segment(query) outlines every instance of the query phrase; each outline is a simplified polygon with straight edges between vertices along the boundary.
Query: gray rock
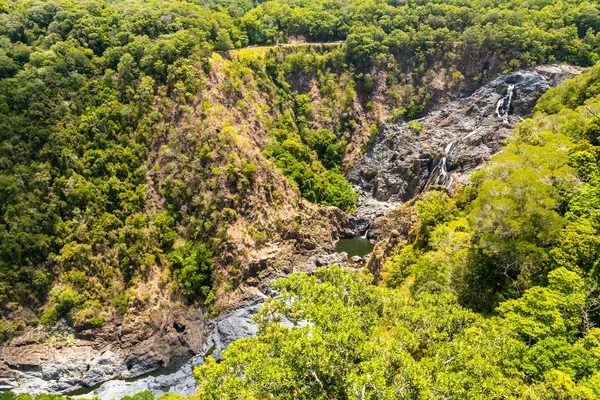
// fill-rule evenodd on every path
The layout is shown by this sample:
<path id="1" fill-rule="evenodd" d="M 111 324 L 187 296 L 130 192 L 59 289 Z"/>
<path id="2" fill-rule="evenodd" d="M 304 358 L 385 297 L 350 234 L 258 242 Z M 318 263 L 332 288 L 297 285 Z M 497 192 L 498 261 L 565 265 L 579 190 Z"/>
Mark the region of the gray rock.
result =
<path id="1" fill-rule="evenodd" d="M 458 182 L 464 182 L 469 173 L 480 166 L 501 149 L 504 140 L 518 121 L 530 115 L 537 99 L 550 87 L 573 75 L 576 71 L 558 66 L 547 66 L 534 70 L 522 71 L 499 78 L 487 84 L 469 96 L 446 105 L 418 121 L 424 127 L 418 136 L 407 124 L 385 124 L 362 160 L 349 172 L 348 177 L 362 193 L 360 205 L 349 219 L 345 234 L 351 237 L 366 234 L 373 221 L 436 182 L 451 187 Z M 193 367 L 202 364 L 208 354 L 220 360 L 223 351 L 235 340 L 255 335 L 258 328 L 251 319 L 261 307 L 265 296 L 263 295 L 210 322 L 207 329 L 204 322 L 182 323 L 167 320 L 155 330 L 146 334 L 138 330 L 149 328 L 143 324 L 129 326 L 123 334 L 129 337 L 124 341 L 138 347 L 121 351 L 116 343 L 114 347 L 104 347 L 82 342 L 58 352 L 34 341 L 27 345 L 27 357 L 20 358 L 19 348 L 15 348 L 11 354 L 0 351 L 0 391 L 12 390 L 18 393 L 68 393 L 80 388 L 99 386 L 83 395 L 87 397 L 98 395 L 101 400 L 116 399 L 148 389 L 157 395 L 168 392 L 189 396 L 195 394 L 196 386 L 192 374 Z M 306 264 L 294 269 L 311 272 L 320 267 L 336 264 L 349 266 L 346 252 L 311 257 Z M 175 351 L 197 354 L 186 359 L 182 366 L 168 365 L 168 361 Z M 513 98 L 506 108 L 506 115 L 498 116 L 496 112 L 500 100 L 507 97 L 510 86 L 514 85 Z M 133 377 L 137 375 L 143 376 L 133 380 L 114 379 L 118 377 Z M 74 337 L 75 333 L 66 328 L 64 335 Z M 183 343 L 202 343 L 201 349 Z M 315 246 L 308 236 L 306 247 Z M 114 343 L 114 338 L 107 338 L 106 343 Z M 147 377 L 142 374 L 157 370 Z M 293 324 L 289 321 L 283 321 L 288 327 Z M 7 353 L 14 361 L 8 362 Z"/>
<path id="2" fill-rule="evenodd" d="M 156 329 L 148 328 L 147 320 L 141 315 L 127 321 L 128 340 L 122 339 L 121 331 L 115 334 L 108 331 L 105 341 L 100 337 L 95 342 L 78 338 L 78 333 L 60 325 L 55 330 L 57 345 L 53 345 L 45 341 L 17 341 L 9 346 L 0 347 L 0 391 L 10 390 L 18 394 L 62 393 L 66 394 L 92 387 L 117 377 L 130 378 L 142 376 L 167 364 L 170 358 L 198 352 L 203 344 L 205 320 L 195 315 L 190 319 L 184 314 L 165 314 L 159 319 L 155 319 Z M 116 332 L 123 324 L 113 325 Z M 185 324 L 189 325 L 189 329 L 180 329 Z"/>
<path id="3" fill-rule="evenodd" d="M 335 264 L 345 264 L 348 260 L 348 254 L 344 252 L 340 253 L 334 253 L 316 256 L 310 257 L 305 268 L 307 271 L 311 272 L 320 267 L 324 267 Z"/>
<path id="4" fill-rule="evenodd" d="M 243 305 L 211 321 L 208 335 L 200 354 L 189 359 L 180 367 L 172 371 L 168 368 L 158 371 L 151 376 L 147 376 L 134 380 L 125 380 L 119 379 L 111 380 L 86 393 L 76 397 L 88 397 L 97 396 L 103 400 L 118 399 L 125 396 L 131 396 L 141 391 L 148 390 L 158 396 L 166 392 L 188 396 L 194 395 L 197 390 L 195 381 L 193 377 L 193 368 L 204 363 L 205 357 L 211 356 L 217 360 L 222 359 L 222 353 L 232 342 L 246 337 L 255 336 L 258 329 L 252 318 L 260 309 L 266 296 L 262 295 L 251 302 Z"/>
<path id="5" fill-rule="evenodd" d="M 148 390 L 158 396 L 166 392 L 188 396 L 194 395 L 197 391 L 196 384 L 192 374 L 193 368 L 204 363 L 206 357 L 210 356 L 218 360 L 222 360 L 222 353 L 233 342 L 240 339 L 257 335 L 258 328 L 252 317 L 257 314 L 264 302 L 266 295 L 260 293 L 254 300 L 210 321 L 210 330 L 204 343 L 201 353 L 191 358 L 181 367 L 173 371 L 159 371 L 151 376 L 142 377 L 136 380 L 127 380 L 117 379 L 111 380 L 88 392 L 79 396 L 74 396 L 79 398 L 97 396 L 103 400 L 118 399 L 125 396 L 130 396 L 141 391 Z M 311 273 L 318 267 L 336 264 L 346 265 L 349 256 L 345 253 L 333 253 L 312 257 L 301 269 Z M 304 321 L 292 322 L 284 319 L 281 323 L 285 326 L 306 326 L 310 322 Z M 271 294 L 277 297 L 277 292 Z"/>
<path id="6" fill-rule="evenodd" d="M 384 216 L 390 211 L 402 204 L 400 202 L 386 201 L 380 201 L 376 199 L 369 193 L 364 192 L 358 185 L 353 188 L 360 194 L 359 203 L 355 211 L 351 214 L 346 222 L 347 228 L 344 232 L 344 237 L 349 237 L 364 236 L 368 238 L 369 229 L 374 220 Z"/>
<path id="7" fill-rule="evenodd" d="M 516 123 L 531 115 L 536 102 L 546 90 L 572 75 L 574 71 L 557 67 L 521 71 L 495 79 L 488 83 L 469 96 L 447 104 L 417 121 L 423 128 L 418 134 L 406 123 L 392 123 L 383 125 L 373 144 L 362 158 L 348 174 L 348 180 L 379 202 L 406 202 L 432 184 L 439 184 L 449 187 L 466 182 L 471 171 L 480 167 L 502 148 L 504 141 L 510 134 Z M 363 227 L 362 219 L 358 216 L 356 225 Z M 563 73 L 556 72 L 557 68 Z"/>

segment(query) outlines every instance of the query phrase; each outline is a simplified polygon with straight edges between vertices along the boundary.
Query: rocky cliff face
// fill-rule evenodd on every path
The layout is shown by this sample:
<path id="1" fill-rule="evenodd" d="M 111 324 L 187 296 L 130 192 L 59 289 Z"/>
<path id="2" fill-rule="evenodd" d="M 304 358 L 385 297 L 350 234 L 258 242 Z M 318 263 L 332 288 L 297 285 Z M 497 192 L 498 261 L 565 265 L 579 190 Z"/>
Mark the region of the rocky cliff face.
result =
<path id="1" fill-rule="evenodd" d="M 193 366 L 200 365 L 208 354 L 218 359 L 221 352 L 233 341 L 257 333 L 251 318 L 259 310 L 271 283 L 278 278 L 299 271 L 314 271 L 317 267 L 345 263 L 347 254 L 325 254 L 332 250 L 336 230 L 328 228 L 330 223 L 346 216 L 342 212 L 332 207 L 317 209 L 308 205 L 300 215 L 307 219 L 304 229 L 292 231 L 286 241 L 279 246 L 274 245 L 255 252 L 252 262 L 248 264 L 246 282 L 230 295 L 230 305 L 219 318 L 205 319 L 206 308 L 194 309 L 179 303 L 171 303 L 166 299 L 156 298 L 153 306 L 143 308 L 121 320 L 111 322 L 101 330 L 77 331 L 64 321 L 52 329 L 40 327 L 15 339 L 7 346 L 0 346 L 0 392 L 9 390 L 19 394 L 61 393 L 66 394 L 90 390 L 97 387 L 91 394 L 107 400 L 150 390 L 157 394 L 168 392 L 186 395 L 194 395 L 195 383 L 191 373 Z M 186 360 L 184 365 L 173 370 L 175 360 Z M 324 226 L 308 221 L 319 218 Z M 310 246 L 314 240 L 320 240 L 321 244 Z M 145 376 L 154 370 L 153 376 Z"/>
<path id="2" fill-rule="evenodd" d="M 379 133 L 363 157 L 348 174 L 349 180 L 378 201 L 408 201 L 431 185 L 442 185 L 451 188 L 460 183 L 465 183 L 471 171 L 478 168 L 500 150 L 516 123 L 531 115 L 538 99 L 547 89 L 558 84 L 580 71 L 569 66 L 554 65 L 516 72 L 498 78 L 486 84 L 470 95 L 444 105 L 423 118 L 409 123 L 383 123 Z"/>
<path id="3" fill-rule="evenodd" d="M 332 207 L 320 207 L 303 200 L 299 192 L 261 152 L 266 141 L 266 124 L 279 116 L 280 110 L 259 107 L 270 104 L 272 88 L 260 89 L 252 76 L 246 76 L 238 97 L 257 107 L 240 107 L 226 89 L 237 78 L 230 63 L 214 54 L 210 76 L 194 106 L 176 106 L 167 100 L 154 106 L 159 112 L 168 114 L 168 127 L 157 126 L 156 142 L 149 145 L 147 200 L 147 209 L 161 211 L 167 207 L 163 194 L 165 182 L 178 182 L 181 196 L 181 215 L 193 225 L 205 220 L 206 210 L 211 210 L 206 220 L 221 226 L 220 252 L 212 278 L 216 300 L 212 308 L 223 314 L 257 298 L 257 293 L 276 277 L 290 273 L 310 261 L 311 257 L 332 251 L 338 235 L 339 220 L 345 218 L 344 212 Z M 51 327 L 31 327 L 0 346 L 0 391 L 11 390 L 18 393 L 67 393 L 118 378 L 131 379 L 158 369 L 171 367 L 169 360 L 201 354 L 211 332 L 204 315 L 210 314 L 206 307 L 193 307 L 164 281 L 165 264 L 158 262 L 147 270 L 137 286 L 131 288 L 129 307 L 123 315 L 115 313 L 107 314 L 103 328 L 74 327 L 72 321 L 63 321 Z M 256 170 L 243 187 L 229 177 L 239 175 L 242 166 L 252 162 Z M 202 165 L 200 154 L 205 145 L 210 151 L 208 164 Z M 230 214 L 226 219 L 220 218 L 227 209 Z M 34 315 L 32 310 L 18 310 Z"/>
<path id="4" fill-rule="evenodd" d="M 267 296 L 278 296 L 270 288 L 270 283 L 278 277 L 274 275 L 264 281 L 260 287 L 253 290 L 250 300 L 207 323 L 207 334 L 199 352 L 193 356 L 187 358 L 186 362 L 177 368 L 163 368 L 156 373 L 134 380 L 112 379 L 85 393 L 85 397 L 97 396 L 101 399 L 118 399 L 125 396 L 130 396 L 141 391 L 149 390 L 157 395 L 167 392 L 190 397 L 196 393 L 196 384 L 192 374 L 193 368 L 204 363 L 205 357 L 210 355 L 218 361 L 222 358 L 222 353 L 233 342 L 240 339 L 256 335 L 258 328 L 252 318 L 261 308 L 264 300 Z M 350 267 L 347 255 L 343 253 L 334 253 L 320 256 L 313 256 L 301 264 L 294 266 L 294 271 L 312 272 L 317 268 L 334 264 Z M 292 271 L 280 272 L 282 276 Z M 292 325 L 288 320 L 282 323 Z"/>

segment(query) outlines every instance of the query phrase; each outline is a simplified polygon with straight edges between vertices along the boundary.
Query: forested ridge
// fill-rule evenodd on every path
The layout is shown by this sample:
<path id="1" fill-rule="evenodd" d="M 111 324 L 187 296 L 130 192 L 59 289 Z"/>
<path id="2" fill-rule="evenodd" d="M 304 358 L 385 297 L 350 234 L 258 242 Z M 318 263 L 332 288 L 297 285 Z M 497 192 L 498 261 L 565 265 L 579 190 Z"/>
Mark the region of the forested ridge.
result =
<path id="1" fill-rule="evenodd" d="M 307 254 L 332 237 L 323 221 L 331 218 L 333 206 L 351 213 L 359 198 L 343 175 L 376 136 L 382 120 L 415 120 L 444 100 L 456 99 L 502 73 L 549 62 L 564 62 L 592 69 L 543 95 L 532 118 L 520 123 L 502 153 L 455 193 L 435 187 L 399 211 L 418 215 L 408 238 L 380 242 L 369 274 L 332 267 L 311 275 L 295 274 L 276 283 L 284 298 L 269 301 L 259 315 L 260 335 L 234 343 L 221 363 L 211 362 L 197 370 L 201 398 L 533 398 L 600 398 L 600 349 L 598 285 L 600 281 L 600 66 L 591 67 L 600 60 L 600 6 L 594 1 L 561 0 L 341 1 L 133 1 L 0 0 L 0 341 L 7 343 L 36 326 L 50 332 L 60 324 L 98 332 L 107 324 L 143 313 L 158 300 L 197 307 L 212 317 L 244 283 L 298 253 Z M 263 248 L 289 245 L 273 265 L 256 261 Z M 275 46 L 302 38 L 309 42 L 344 42 L 327 46 Z M 283 314 L 291 321 L 311 321 L 291 330 L 276 324 Z"/>

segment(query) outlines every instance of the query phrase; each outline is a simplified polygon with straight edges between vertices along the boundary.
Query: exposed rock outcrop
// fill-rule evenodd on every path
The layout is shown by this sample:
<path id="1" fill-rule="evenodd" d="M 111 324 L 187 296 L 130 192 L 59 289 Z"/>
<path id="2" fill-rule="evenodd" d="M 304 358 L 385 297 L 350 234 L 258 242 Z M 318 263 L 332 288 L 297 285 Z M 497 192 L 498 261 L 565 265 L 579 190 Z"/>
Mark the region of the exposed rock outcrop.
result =
<path id="1" fill-rule="evenodd" d="M 447 104 L 423 118 L 409 123 L 387 123 L 382 125 L 373 145 L 369 148 L 364 156 L 348 174 L 349 180 L 378 201 L 408 201 L 434 183 L 452 187 L 458 183 L 465 183 L 470 173 L 481 166 L 500 150 L 516 123 L 531 115 L 538 99 L 545 91 L 577 73 L 577 69 L 566 66 L 553 65 L 512 73 L 493 80 L 470 95 Z"/>
<path id="2" fill-rule="evenodd" d="M 466 180 L 471 171 L 478 168 L 500 149 L 515 123 L 531 114 L 534 104 L 542 93 L 577 72 L 559 65 L 514 73 L 494 80 L 469 96 L 447 104 L 413 124 L 383 124 L 373 145 L 347 176 L 363 193 L 360 207 L 350 217 L 335 208 L 308 206 L 278 173 L 259 175 L 257 187 L 275 181 L 286 199 L 283 206 L 257 208 L 255 204 L 266 204 L 267 192 L 245 200 L 248 215 L 229 227 L 230 245 L 224 253 L 235 255 L 240 267 L 221 270 L 222 280 L 240 285 L 225 295 L 218 295 L 218 305 L 225 314 L 211 321 L 205 321 L 200 310 L 172 309 L 164 302 L 137 310 L 137 317 L 111 322 L 102 330 L 53 332 L 53 336 L 41 328 L 15 340 L 8 346 L 0 347 L 0 391 L 12 390 L 18 393 L 66 393 L 82 388 L 98 387 L 91 392 L 103 399 L 117 398 L 144 390 L 160 393 L 166 391 L 187 395 L 196 392 L 191 370 L 209 354 L 217 358 L 231 342 L 257 333 L 251 317 L 259 310 L 273 280 L 295 271 L 310 271 L 333 263 L 349 264 L 347 254 L 329 254 L 338 236 L 354 236 L 366 234 L 371 239 L 385 239 L 368 262 L 371 271 L 377 271 L 381 263 L 400 242 L 408 237 L 415 216 L 410 207 L 391 212 L 399 203 L 409 201 L 428 186 L 435 184 L 451 187 Z M 262 165 L 259 150 L 265 137 L 248 135 L 249 146 L 241 146 L 240 154 Z M 279 236 L 271 242 L 260 243 L 248 233 L 249 226 L 266 230 L 276 230 Z M 244 127 L 261 125 L 257 118 L 245 114 L 237 116 Z M 175 358 L 187 360 L 182 367 L 172 370 Z M 146 374 L 155 369 L 156 374 L 131 381 L 122 380 Z M 214 97 L 214 104 L 227 103 Z M 213 112 L 211 119 L 220 118 L 219 113 Z M 234 265 L 224 258 L 223 265 Z"/>
<path id="3" fill-rule="evenodd" d="M 0 391 L 11 390 L 17 393 L 37 394 L 42 393 L 63 393 L 72 391 L 82 387 L 91 387 L 116 377 L 127 378 L 134 377 L 155 369 L 169 366 L 170 360 L 177 357 L 188 357 L 201 351 L 206 336 L 203 330 L 204 322 L 201 314 L 175 308 L 169 310 L 162 308 L 150 308 L 148 314 L 135 317 L 105 327 L 103 335 L 92 332 L 77 332 L 65 324 L 61 324 L 62 329 L 55 329 L 51 335 L 42 329 L 36 330 L 6 346 L 0 348 Z"/>
<path id="4" fill-rule="evenodd" d="M 165 391 L 189 395 L 195 391 L 195 384 L 191 374 L 192 366 L 199 365 L 208 354 L 218 358 L 221 351 L 237 339 L 255 334 L 256 330 L 250 319 L 260 308 L 271 283 L 281 277 L 297 271 L 312 272 L 318 267 L 348 262 L 347 254 L 330 253 L 337 237 L 336 230 L 331 228 L 341 223 L 348 216 L 333 207 L 313 208 L 305 210 L 307 220 L 302 227 L 291 229 L 287 241 L 266 246 L 251 255 L 250 262 L 245 269 L 245 282 L 229 295 L 229 304 L 222 303 L 224 314 L 213 320 L 205 321 L 202 309 L 194 310 L 164 301 L 120 321 L 111 322 L 101 330 L 77 331 L 63 323 L 51 330 L 39 328 L 13 340 L 10 345 L 0 347 L 0 391 L 10 390 L 16 393 L 38 394 L 43 393 L 71 393 L 100 385 L 96 393 L 103 399 L 118 398 L 145 390 L 161 393 Z M 184 366 L 173 372 L 171 363 L 179 359 L 189 360 Z M 144 376 L 151 372 L 153 376 Z"/>
<path id="5" fill-rule="evenodd" d="M 130 396 L 141 391 L 149 390 L 157 396 L 165 392 L 190 396 L 196 393 L 196 385 L 192 374 L 193 368 L 204 363 L 207 356 L 211 356 L 217 360 L 222 359 L 222 353 L 233 342 L 240 339 L 256 335 L 258 328 L 252 318 L 260 309 L 267 295 L 278 296 L 267 285 L 265 292 L 255 291 L 253 299 L 209 322 L 209 330 L 201 350 L 198 354 L 192 357 L 178 369 L 174 371 L 167 369 L 156 374 L 131 381 L 119 379 L 109 381 L 86 393 L 85 397 L 97 396 L 101 399 L 116 399 L 126 396 Z M 296 271 L 313 272 L 316 268 L 336 264 L 346 265 L 348 258 L 347 253 L 333 253 L 310 257 L 308 261 L 292 269 Z M 292 325 L 288 320 L 282 323 Z"/>
<path id="6" fill-rule="evenodd" d="M 357 208 L 353 213 L 349 215 L 344 225 L 345 229 L 342 229 L 342 235 L 345 237 L 351 237 L 362 236 L 366 238 L 372 238 L 371 226 L 375 220 L 384 216 L 402 203 L 394 202 L 380 201 L 372 197 L 370 193 L 363 192 L 360 187 L 355 187 L 355 190 L 360 193 L 359 204 Z"/>
<path id="7" fill-rule="evenodd" d="M 293 272 L 292 266 L 304 264 L 313 256 L 333 251 L 340 224 L 347 216 L 337 208 L 315 206 L 303 200 L 297 188 L 286 179 L 261 152 L 266 142 L 266 120 L 276 120 L 278 111 L 263 112 L 260 107 L 241 108 L 236 106 L 236 100 L 223 90 L 230 65 L 215 54 L 211 59 L 211 73 L 195 107 L 178 107 L 167 100 L 154 105 L 158 112 L 168 114 L 169 128 L 156 135 L 156 141 L 150 145 L 148 164 L 147 208 L 161 211 L 166 208 L 161 185 L 170 178 L 189 190 L 182 199 L 181 214 L 192 220 L 217 210 L 229 209 L 230 217 L 226 222 L 217 215 L 215 221 L 224 225 L 212 277 L 216 309 L 225 314 L 240 305 L 250 301 L 274 279 Z M 19 393 L 67 393 L 117 378 L 134 378 L 162 368 L 170 368 L 170 360 L 201 353 L 210 330 L 203 316 L 205 309 L 195 309 L 164 283 L 165 262 L 157 262 L 131 290 L 133 298 L 124 318 L 116 312 L 107 313 L 104 327 L 94 329 L 72 328 L 73 320 L 50 329 L 34 326 L 36 313 L 30 312 L 32 323 L 0 347 L 0 391 L 9 390 Z M 243 191 L 224 174 L 213 170 L 224 171 L 231 161 L 237 166 L 253 164 L 256 170 L 245 184 Z M 272 101 L 268 90 L 259 90 L 255 79 L 250 79 L 243 84 L 241 96 L 250 104 L 265 105 Z M 208 143 L 213 145 L 210 165 L 203 165 L 198 156 L 200 147 Z M 202 107 L 204 103 L 212 105 L 209 112 Z"/>

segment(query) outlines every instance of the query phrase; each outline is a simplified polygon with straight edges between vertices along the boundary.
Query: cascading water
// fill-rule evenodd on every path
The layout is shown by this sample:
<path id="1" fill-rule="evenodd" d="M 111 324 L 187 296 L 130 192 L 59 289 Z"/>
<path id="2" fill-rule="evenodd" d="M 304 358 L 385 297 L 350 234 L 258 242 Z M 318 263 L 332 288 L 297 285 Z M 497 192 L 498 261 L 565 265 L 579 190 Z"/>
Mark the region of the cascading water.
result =
<path id="1" fill-rule="evenodd" d="M 499 100 L 497 104 L 496 111 L 497 116 L 503 120 L 504 122 L 508 123 L 508 117 L 510 110 L 511 105 L 514 94 L 515 85 L 513 84 L 508 86 L 507 95 Z"/>
<path id="2" fill-rule="evenodd" d="M 380 132 L 373 144 L 348 172 L 347 177 L 350 182 L 379 201 L 397 201 L 406 202 L 433 185 L 442 171 L 442 157 L 446 157 L 445 164 L 446 174 L 444 185 L 453 188 L 459 183 L 466 184 L 471 171 L 478 169 L 503 147 L 504 142 L 510 135 L 514 124 L 531 115 L 533 106 L 544 92 L 571 75 L 572 68 L 552 65 L 533 70 L 524 70 L 498 77 L 482 85 L 472 93 L 464 93 L 459 97 L 439 105 L 416 121 L 423 128 L 418 134 L 405 122 L 392 120 L 381 125 Z M 366 221 L 355 232 L 365 233 Z M 452 145 L 446 155 L 445 149 L 452 140 Z M 503 121 L 506 114 L 508 123 Z"/>
<path id="3" fill-rule="evenodd" d="M 446 146 L 444 155 L 440 162 L 440 174 L 437 178 L 436 180 L 436 184 L 444 184 L 448 177 L 447 164 L 447 160 L 450 153 L 455 142 L 451 142 Z"/>
<path id="4" fill-rule="evenodd" d="M 457 152 L 459 148 L 465 141 L 476 133 L 478 129 L 476 129 L 455 142 L 451 142 L 446 145 L 443 156 L 431 172 L 427 182 L 423 189 L 423 191 L 427 189 L 432 182 L 437 185 L 443 185 L 447 187 L 451 186 L 454 180 L 447 170 L 448 166 L 448 160 L 452 152 Z M 516 85 L 510 84 L 508 87 L 506 96 L 502 97 L 498 102 L 496 106 L 496 115 L 506 123 L 509 122 L 508 118 L 514 96 Z"/>
<path id="5" fill-rule="evenodd" d="M 436 172 L 440 171 L 439 172 L 435 180 L 435 185 L 445 185 L 447 180 L 449 176 L 447 169 L 447 160 L 455 142 L 451 142 L 446 145 L 444 155 L 436 166 L 431 172 L 428 180 L 423 190 L 427 189 L 431 182 L 435 176 Z M 453 179 L 450 175 L 450 182 L 448 186 L 452 184 Z"/>
<path id="6" fill-rule="evenodd" d="M 371 228 L 367 229 L 363 235 L 361 237 L 362 239 L 366 239 L 368 238 L 368 234 L 370 229 Z"/>

